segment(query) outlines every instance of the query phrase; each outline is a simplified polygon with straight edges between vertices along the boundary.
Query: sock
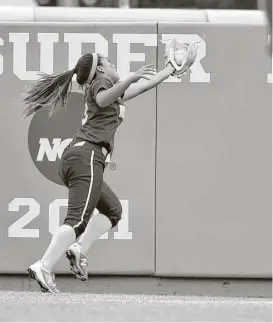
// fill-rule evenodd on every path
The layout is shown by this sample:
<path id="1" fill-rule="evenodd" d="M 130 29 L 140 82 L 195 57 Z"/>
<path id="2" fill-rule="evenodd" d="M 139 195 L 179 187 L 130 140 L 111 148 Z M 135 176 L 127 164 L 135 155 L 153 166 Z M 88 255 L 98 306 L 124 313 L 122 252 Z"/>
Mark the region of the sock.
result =
<path id="1" fill-rule="evenodd" d="M 101 214 L 97 214 L 93 216 L 92 216 L 88 223 L 84 232 L 81 236 L 78 242 L 82 245 L 84 253 L 87 254 L 90 248 L 95 241 L 102 235 L 107 232 L 112 228 L 112 224 L 111 222 L 105 215 Z"/>
<path id="2" fill-rule="evenodd" d="M 61 257 L 70 245 L 74 243 L 76 239 L 76 235 L 74 230 L 71 226 L 67 225 L 61 225 L 57 231 L 53 236 L 51 242 L 42 259 L 42 261 L 44 265 L 48 270 L 52 270 L 53 267 Z"/>

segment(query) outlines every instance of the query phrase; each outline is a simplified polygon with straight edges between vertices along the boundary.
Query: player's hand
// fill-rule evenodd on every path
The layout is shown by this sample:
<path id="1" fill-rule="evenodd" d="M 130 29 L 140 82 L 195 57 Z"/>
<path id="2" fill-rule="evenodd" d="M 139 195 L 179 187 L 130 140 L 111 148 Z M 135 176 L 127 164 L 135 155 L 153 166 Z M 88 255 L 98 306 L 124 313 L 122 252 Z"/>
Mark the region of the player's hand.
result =
<path id="1" fill-rule="evenodd" d="M 132 83 L 138 82 L 141 79 L 145 79 L 150 80 L 152 76 L 156 74 L 156 71 L 153 67 L 152 69 L 153 65 L 154 64 L 150 64 L 142 67 L 136 72 L 132 75 L 130 76 Z"/>

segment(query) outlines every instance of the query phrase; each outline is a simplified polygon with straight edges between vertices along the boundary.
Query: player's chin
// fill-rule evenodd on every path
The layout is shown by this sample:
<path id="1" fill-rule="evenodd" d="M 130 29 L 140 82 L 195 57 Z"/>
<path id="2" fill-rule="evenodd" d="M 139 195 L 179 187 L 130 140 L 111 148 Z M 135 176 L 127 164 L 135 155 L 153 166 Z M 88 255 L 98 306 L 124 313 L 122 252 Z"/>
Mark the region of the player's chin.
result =
<path id="1" fill-rule="evenodd" d="M 119 74 L 116 74 L 115 77 L 115 81 L 114 82 L 116 83 L 120 81 L 120 77 Z"/>

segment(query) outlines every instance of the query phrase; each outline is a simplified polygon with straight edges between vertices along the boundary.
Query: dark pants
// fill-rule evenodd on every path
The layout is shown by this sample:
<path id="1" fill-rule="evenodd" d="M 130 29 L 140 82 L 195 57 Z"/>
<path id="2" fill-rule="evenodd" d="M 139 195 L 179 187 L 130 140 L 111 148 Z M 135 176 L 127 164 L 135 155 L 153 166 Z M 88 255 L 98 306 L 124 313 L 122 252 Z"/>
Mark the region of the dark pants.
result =
<path id="1" fill-rule="evenodd" d="M 67 215 L 63 223 L 74 228 L 77 238 L 83 233 L 92 214 L 96 207 L 100 213 L 105 215 L 112 222 L 112 227 L 116 226 L 121 217 L 122 211 L 122 207 L 118 198 L 108 185 L 103 180 L 103 176 L 106 156 L 103 153 L 101 147 L 85 142 L 82 146 L 81 143 L 72 143 L 64 152 L 61 159 L 59 167 L 59 174 L 62 180 L 69 190 L 68 205 Z"/>

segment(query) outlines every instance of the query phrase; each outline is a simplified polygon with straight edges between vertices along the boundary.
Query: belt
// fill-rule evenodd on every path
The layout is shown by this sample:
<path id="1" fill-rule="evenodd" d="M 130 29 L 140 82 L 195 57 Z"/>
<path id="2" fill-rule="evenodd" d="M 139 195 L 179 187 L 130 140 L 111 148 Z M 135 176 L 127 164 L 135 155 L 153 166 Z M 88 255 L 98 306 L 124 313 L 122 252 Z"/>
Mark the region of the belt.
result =
<path id="1" fill-rule="evenodd" d="M 101 148 L 102 152 L 106 158 L 108 156 L 108 152 L 106 148 L 104 147 L 97 146 L 100 148 Z M 86 142 L 87 141 L 83 141 L 79 142 L 73 145 L 73 147 L 79 147 L 83 146 Z"/>

